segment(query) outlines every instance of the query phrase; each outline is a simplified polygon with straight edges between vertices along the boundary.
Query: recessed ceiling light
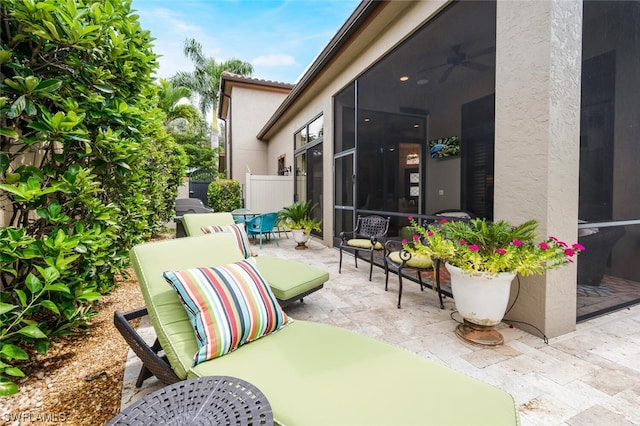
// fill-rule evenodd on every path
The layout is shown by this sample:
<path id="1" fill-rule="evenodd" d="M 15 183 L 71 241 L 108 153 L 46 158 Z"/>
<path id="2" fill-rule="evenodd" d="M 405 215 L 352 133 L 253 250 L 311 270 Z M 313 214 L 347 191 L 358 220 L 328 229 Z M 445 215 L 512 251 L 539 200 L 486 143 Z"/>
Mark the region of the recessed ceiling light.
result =
<path id="1" fill-rule="evenodd" d="M 370 122 L 370 118 L 369 117 L 365 117 L 364 120 L 364 122 Z"/>
<path id="2" fill-rule="evenodd" d="M 409 77 L 407 76 L 401 76 L 400 79 L 400 81 L 404 82 L 409 80 Z"/>
<path id="3" fill-rule="evenodd" d="M 419 125 L 421 124 L 417 123 L 413 125 L 414 128 L 418 128 L 421 126 Z"/>

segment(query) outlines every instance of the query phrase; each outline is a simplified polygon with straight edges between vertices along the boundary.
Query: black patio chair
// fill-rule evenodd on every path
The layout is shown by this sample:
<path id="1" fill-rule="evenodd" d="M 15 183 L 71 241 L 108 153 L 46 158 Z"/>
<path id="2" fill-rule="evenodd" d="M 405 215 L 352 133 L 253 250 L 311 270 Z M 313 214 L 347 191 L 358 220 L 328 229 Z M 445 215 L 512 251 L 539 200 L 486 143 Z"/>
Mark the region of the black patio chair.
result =
<path id="1" fill-rule="evenodd" d="M 369 281 L 372 279 L 373 259 L 374 252 L 383 250 L 383 244 L 388 232 L 390 217 L 384 217 L 377 215 L 369 216 L 358 216 L 356 226 L 354 230 L 350 232 L 341 232 L 339 236 L 341 240 L 339 248 L 340 252 L 339 273 L 341 273 L 342 257 L 343 250 L 353 253 L 355 258 L 355 265 L 357 269 L 357 260 L 359 252 L 364 252 L 369 253 L 370 268 Z"/>
<path id="2" fill-rule="evenodd" d="M 399 291 L 397 309 L 401 308 L 401 300 L 403 288 L 403 270 L 411 270 L 416 272 L 421 291 L 425 290 L 422 278 L 422 272 L 433 272 L 434 276 L 433 282 L 435 283 L 441 309 L 444 309 L 442 294 L 440 284 L 440 273 L 439 275 L 440 260 L 436 259 L 431 259 L 428 255 L 420 254 L 413 255 L 404 249 L 402 242 L 397 240 L 390 240 L 385 243 L 384 265 L 385 267 L 385 292 L 388 288 L 389 270 L 393 269 L 397 272 L 399 281 Z"/>

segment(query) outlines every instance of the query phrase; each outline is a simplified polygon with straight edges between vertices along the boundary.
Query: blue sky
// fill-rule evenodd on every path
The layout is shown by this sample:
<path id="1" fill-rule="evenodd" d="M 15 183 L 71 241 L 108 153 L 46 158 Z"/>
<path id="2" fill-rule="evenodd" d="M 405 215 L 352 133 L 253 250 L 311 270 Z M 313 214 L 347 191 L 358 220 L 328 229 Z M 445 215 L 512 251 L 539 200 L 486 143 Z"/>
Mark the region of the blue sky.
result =
<path id="1" fill-rule="evenodd" d="M 294 83 L 316 57 L 359 4 L 360 0 L 187 0 L 132 0 L 132 7 L 139 16 L 139 20 L 143 28 L 150 31 L 155 40 L 153 51 L 161 56 L 157 77 L 169 78 L 178 71 L 190 71 L 194 68 L 183 53 L 184 39 L 193 37 L 202 44 L 205 55 L 220 61 L 236 58 L 252 63 L 254 70 L 253 77 L 289 83 Z"/>

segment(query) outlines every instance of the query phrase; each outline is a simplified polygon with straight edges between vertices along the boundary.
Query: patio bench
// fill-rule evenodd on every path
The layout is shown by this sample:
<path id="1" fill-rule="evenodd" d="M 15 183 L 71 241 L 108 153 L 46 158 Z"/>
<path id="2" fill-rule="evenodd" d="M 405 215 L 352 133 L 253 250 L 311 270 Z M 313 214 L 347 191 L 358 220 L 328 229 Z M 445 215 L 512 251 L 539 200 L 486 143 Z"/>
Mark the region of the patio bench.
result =
<path id="1" fill-rule="evenodd" d="M 300 320 L 291 321 L 278 330 L 223 355 L 194 365 L 194 354 L 199 350 L 193 326 L 177 294 L 163 277 L 163 273 L 208 265 L 222 268 L 234 262 L 245 262 L 230 233 L 218 233 L 209 235 L 144 243 L 131 249 L 131 259 L 159 345 L 155 351 L 145 351 L 145 365 L 152 371 L 167 371 L 161 378 L 167 384 L 183 380 L 209 376 L 226 376 L 237 377 L 252 384 L 262 391 L 270 403 L 276 424 L 313 426 L 318 425 L 466 425 L 518 425 L 518 414 L 512 397 L 506 392 L 406 350 L 338 327 Z M 138 353 L 146 349 L 133 344 L 132 349 Z M 166 361 L 155 353 L 163 351 Z M 127 333 L 136 333 L 131 327 Z"/>
<path id="2" fill-rule="evenodd" d="M 255 256 L 259 270 L 270 286 L 281 306 L 286 306 L 298 300 L 303 301 L 304 297 L 323 288 L 324 284 L 330 277 L 327 271 L 299 262 L 287 259 L 268 256 Z M 201 228 L 209 226 L 235 225 L 231 212 L 217 212 L 215 213 L 193 214 L 185 214 L 182 218 L 182 223 L 187 236 L 196 236 L 205 234 Z"/>

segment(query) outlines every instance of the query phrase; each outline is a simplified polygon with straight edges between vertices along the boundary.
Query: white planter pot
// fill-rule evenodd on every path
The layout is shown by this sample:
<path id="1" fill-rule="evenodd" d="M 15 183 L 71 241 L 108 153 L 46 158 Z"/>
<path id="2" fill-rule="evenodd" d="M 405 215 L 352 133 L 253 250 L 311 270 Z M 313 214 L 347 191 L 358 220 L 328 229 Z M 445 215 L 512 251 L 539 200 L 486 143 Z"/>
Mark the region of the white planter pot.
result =
<path id="1" fill-rule="evenodd" d="M 506 310 L 509 299 L 511 286 L 515 273 L 483 274 L 472 274 L 464 272 L 458 267 L 446 264 L 451 277 L 452 294 L 458 311 L 465 321 L 456 328 L 456 336 L 468 342 L 483 345 L 492 346 L 501 345 L 504 341 L 504 337 L 493 327 L 501 322 Z"/>
<path id="2" fill-rule="evenodd" d="M 452 292 L 457 310 L 464 319 L 472 323 L 483 326 L 495 326 L 501 322 L 506 310 L 510 295 L 511 283 L 515 277 L 515 273 L 504 272 L 496 275 L 490 274 L 469 274 L 454 266 L 446 264 L 451 277 Z"/>
<path id="3" fill-rule="evenodd" d="M 306 232 L 303 230 L 299 229 L 295 229 L 290 232 L 292 232 L 292 236 L 294 240 L 297 244 L 296 249 L 303 249 L 307 248 L 305 243 L 309 240 L 310 236 L 310 232 Z"/>

